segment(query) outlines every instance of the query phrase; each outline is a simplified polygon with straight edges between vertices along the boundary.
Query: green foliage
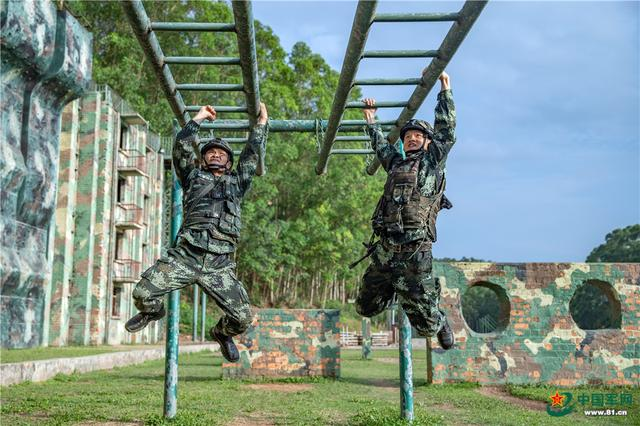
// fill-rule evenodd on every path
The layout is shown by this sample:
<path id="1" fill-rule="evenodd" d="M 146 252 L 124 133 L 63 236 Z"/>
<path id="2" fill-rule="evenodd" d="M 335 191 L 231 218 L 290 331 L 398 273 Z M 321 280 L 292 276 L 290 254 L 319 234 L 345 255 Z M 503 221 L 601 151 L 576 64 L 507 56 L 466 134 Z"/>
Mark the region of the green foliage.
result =
<path id="1" fill-rule="evenodd" d="M 466 290 L 463 294 L 461 300 L 461 305 L 464 318 L 470 328 L 477 332 L 486 333 L 495 331 L 497 327 L 504 324 L 508 319 L 508 311 L 505 310 L 496 292 L 491 289 L 481 285 L 475 285 Z"/>
<path id="2" fill-rule="evenodd" d="M 616 229 L 606 235 L 605 239 L 605 243 L 593 249 L 586 259 L 586 262 L 640 262 L 640 224 L 635 224 L 620 229 Z"/>
<path id="3" fill-rule="evenodd" d="M 365 159 L 359 156 L 332 158 L 327 175 L 318 177 L 314 170 L 317 159 L 316 134 L 270 133 L 266 157 L 267 175 L 256 179 L 243 203 L 243 230 L 237 258 L 239 278 L 245 283 L 253 303 L 262 306 L 280 306 L 303 307 L 321 306 L 331 299 L 344 301 L 354 296 L 366 262 L 351 271 L 346 266 L 364 253 L 361 243 L 370 237 L 369 219 L 382 187 L 384 176 L 371 177 L 364 173 Z M 160 85 L 138 43 L 118 2 L 79 1 L 64 3 L 94 35 L 94 79 L 101 84 L 108 84 L 145 118 L 158 133 L 170 134 L 173 117 Z M 339 74 L 302 41 L 294 45 L 290 53 L 285 52 L 271 28 L 255 21 L 261 99 L 265 102 L 273 119 L 305 119 L 328 118 Z M 186 33 L 158 33 L 165 56 L 237 56 L 237 46 L 234 34 Z M 226 2 L 144 2 L 151 21 L 175 22 L 180 21 L 233 22 L 231 10 Z M 240 67 L 216 66 L 171 65 L 177 83 L 241 83 Z M 192 92 L 184 92 L 186 105 L 244 105 L 243 94 Z M 347 111 L 346 119 L 361 118 L 361 111 Z M 242 118 L 247 116 L 236 114 L 220 114 L 219 118 Z M 356 87 L 351 94 L 351 100 L 361 98 L 361 92 Z M 227 132 L 217 136 L 241 136 Z"/>
<path id="4" fill-rule="evenodd" d="M 613 294 L 613 290 L 610 285 L 604 282 L 596 281 L 588 281 L 577 288 L 569 304 L 570 312 L 574 320 L 579 327 L 586 330 L 592 330 L 612 328 L 621 328 L 621 318 L 620 303 L 615 298 Z"/>

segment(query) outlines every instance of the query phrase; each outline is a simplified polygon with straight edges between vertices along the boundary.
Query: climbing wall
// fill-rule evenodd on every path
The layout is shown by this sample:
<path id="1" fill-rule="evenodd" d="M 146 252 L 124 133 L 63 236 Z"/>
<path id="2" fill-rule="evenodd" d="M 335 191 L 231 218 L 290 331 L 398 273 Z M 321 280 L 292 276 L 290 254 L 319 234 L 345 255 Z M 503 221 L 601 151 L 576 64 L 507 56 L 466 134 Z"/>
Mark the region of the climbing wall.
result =
<path id="1" fill-rule="evenodd" d="M 56 201 L 56 189 L 61 111 L 64 105 L 80 95 L 89 86 L 92 68 L 92 36 L 68 13 L 56 10 L 53 2 L 34 0 L 2 1 L 0 25 L 2 57 L 0 92 L 0 192 L 0 283 L 1 289 L 0 338 L 2 347 L 16 348 L 36 346 L 48 340 L 43 325 L 46 321 L 45 308 L 48 304 L 52 255 L 51 223 Z"/>

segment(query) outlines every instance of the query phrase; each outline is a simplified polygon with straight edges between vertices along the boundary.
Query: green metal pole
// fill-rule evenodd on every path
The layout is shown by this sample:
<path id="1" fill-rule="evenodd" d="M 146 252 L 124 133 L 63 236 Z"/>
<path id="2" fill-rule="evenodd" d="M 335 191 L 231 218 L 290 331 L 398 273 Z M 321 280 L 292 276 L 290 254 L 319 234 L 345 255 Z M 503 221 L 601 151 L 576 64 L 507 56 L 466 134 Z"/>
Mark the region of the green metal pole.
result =
<path id="1" fill-rule="evenodd" d="M 362 323 L 362 359 L 368 360 L 371 359 L 372 353 L 371 325 L 371 319 L 363 316 Z"/>
<path id="2" fill-rule="evenodd" d="M 400 330 L 399 355 L 400 373 L 400 387 L 401 417 L 406 420 L 413 421 L 414 416 L 413 405 L 413 386 L 412 363 L 411 325 L 407 316 L 403 309 L 399 308 L 398 310 L 400 322 L 399 326 Z"/>
<path id="3" fill-rule="evenodd" d="M 196 342 L 198 337 L 198 318 L 199 292 L 199 288 L 196 284 L 193 287 L 193 311 L 192 342 Z"/>
<path id="4" fill-rule="evenodd" d="M 356 76 L 360 59 L 363 53 L 370 27 L 374 17 L 377 5 L 377 1 L 360 0 L 357 6 L 347 47 L 335 95 L 333 101 L 327 128 L 320 151 L 318 161 L 316 165 L 316 174 L 321 175 L 326 173 L 331 150 L 346 106 L 349 94 Z"/>
<path id="5" fill-rule="evenodd" d="M 260 96 L 254 23 L 251 2 L 246 0 L 242 1 L 237 0 L 231 2 L 235 21 L 238 49 L 248 112 L 249 120 L 252 127 L 256 124 L 260 106 Z M 264 153 L 262 149 L 259 153 L 258 167 L 255 173 L 259 176 L 266 174 L 266 168 L 264 160 Z"/>
<path id="6" fill-rule="evenodd" d="M 201 340 L 203 343 L 206 339 L 205 329 L 206 325 L 206 308 L 207 294 L 203 291 L 202 290 L 201 303 L 201 316 L 202 314 L 201 321 Z"/>
<path id="7" fill-rule="evenodd" d="M 176 83 L 169 66 L 163 62 L 164 55 L 157 38 L 151 27 L 151 22 L 145 11 L 142 0 L 126 0 L 121 3 L 126 15 L 135 34 L 155 74 L 159 81 L 171 108 L 175 116 L 179 121 L 180 125 L 184 125 L 191 119 L 185 109 L 185 105 L 182 97 L 180 93 L 176 91 Z"/>
<path id="8" fill-rule="evenodd" d="M 467 0 L 458 14 L 458 18 L 452 25 L 449 31 L 438 49 L 438 55 L 429 64 L 422 74 L 421 83 L 414 90 L 408 101 L 408 105 L 402 111 L 397 120 L 397 125 L 387 135 L 387 139 L 390 143 L 394 143 L 399 137 L 401 127 L 410 119 L 413 118 L 416 113 L 437 81 L 439 76 L 448 64 L 479 16 L 486 4 L 488 0 L 475 1 Z M 367 167 L 366 172 L 371 175 L 375 174 L 381 163 L 375 157 Z"/>
<path id="9" fill-rule="evenodd" d="M 178 357 L 179 307 L 180 291 L 176 290 L 169 294 L 166 334 L 165 370 L 164 397 L 164 417 L 169 418 L 175 418 L 177 409 Z M 173 177 L 172 204 L 171 237 L 174 244 L 182 219 L 182 191 L 174 170 Z"/>

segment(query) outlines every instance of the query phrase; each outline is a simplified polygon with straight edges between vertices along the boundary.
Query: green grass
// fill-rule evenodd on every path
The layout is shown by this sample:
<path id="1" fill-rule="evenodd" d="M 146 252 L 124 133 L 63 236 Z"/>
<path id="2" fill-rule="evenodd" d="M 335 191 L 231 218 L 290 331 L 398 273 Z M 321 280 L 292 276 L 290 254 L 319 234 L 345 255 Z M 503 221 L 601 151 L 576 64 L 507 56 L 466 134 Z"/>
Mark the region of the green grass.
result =
<path id="1" fill-rule="evenodd" d="M 150 349 L 150 345 L 125 345 L 121 346 L 79 346 L 57 347 L 40 347 L 25 349 L 0 349 L 0 364 L 42 360 L 56 358 L 79 357 L 119 351 L 124 351 L 136 349 Z"/>
<path id="2" fill-rule="evenodd" d="M 341 380 L 322 379 L 246 380 L 221 380 L 221 356 L 208 352 L 180 355 L 178 417 L 167 423 L 162 417 L 164 364 L 162 360 L 148 362 L 140 365 L 80 375 L 60 376 L 43 383 L 27 383 L 1 388 L 1 423 L 9 425 L 46 424 L 72 424 L 94 422 L 142 422 L 146 424 L 197 425 L 270 423 L 292 425 L 404 425 L 399 419 L 398 367 L 396 350 L 375 350 L 373 361 L 361 361 L 359 351 L 343 350 Z M 427 385 L 424 378 L 425 366 L 424 351 L 414 351 L 414 369 L 416 425 L 573 425 L 577 423 L 598 424 L 640 424 L 637 398 L 625 418 L 587 418 L 581 413 L 573 413 L 565 417 L 551 417 L 544 411 L 534 411 L 481 394 L 475 384 Z M 542 400 L 550 394 L 550 388 L 519 387 L 511 385 L 509 392 Z"/>

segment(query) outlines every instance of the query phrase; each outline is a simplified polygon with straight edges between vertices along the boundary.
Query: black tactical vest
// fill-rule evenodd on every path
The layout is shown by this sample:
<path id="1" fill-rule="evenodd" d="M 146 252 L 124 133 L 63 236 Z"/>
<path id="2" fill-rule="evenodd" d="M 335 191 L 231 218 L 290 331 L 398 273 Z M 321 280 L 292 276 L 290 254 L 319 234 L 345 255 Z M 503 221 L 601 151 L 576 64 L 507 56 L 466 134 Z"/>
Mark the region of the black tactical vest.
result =
<path id="1" fill-rule="evenodd" d="M 238 196 L 240 192 L 237 177 L 231 174 L 226 174 L 214 180 L 200 172 L 191 182 L 190 188 L 187 192 L 184 206 L 185 212 L 182 229 L 190 228 L 199 229 L 213 229 L 223 233 L 226 240 L 235 244 L 240 235 L 241 225 L 241 217 L 240 200 Z"/>
<path id="2" fill-rule="evenodd" d="M 384 192 L 379 201 L 372 217 L 372 225 L 375 234 L 384 237 L 390 235 L 395 235 L 414 230 L 425 229 L 431 242 L 436 240 L 436 219 L 441 206 L 445 184 L 444 178 L 439 189 L 433 196 L 422 196 L 418 183 L 418 172 L 421 156 L 417 158 L 408 158 L 395 164 L 389 173 L 384 188 Z M 403 171 L 407 163 L 412 163 L 408 171 Z"/>

